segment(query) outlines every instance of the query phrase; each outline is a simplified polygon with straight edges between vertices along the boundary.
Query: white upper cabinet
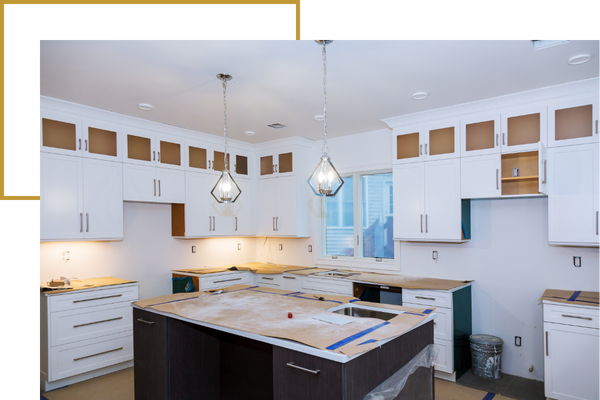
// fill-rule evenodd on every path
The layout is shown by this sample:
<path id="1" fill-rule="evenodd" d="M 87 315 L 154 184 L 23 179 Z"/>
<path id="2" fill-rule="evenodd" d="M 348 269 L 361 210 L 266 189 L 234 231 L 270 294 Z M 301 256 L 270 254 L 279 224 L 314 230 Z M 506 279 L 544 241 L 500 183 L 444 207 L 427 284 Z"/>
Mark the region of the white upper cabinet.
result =
<path id="1" fill-rule="evenodd" d="M 461 196 L 463 199 L 486 198 L 493 198 L 501 196 L 501 157 L 497 154 L 483 155 L 471 157 L 463 157 L 461 160 Z"/>
<path id="2" fill-rule="evenodd" d="M 277 151 L 262 153 L 258 156 L 259 160 L 259 178 L 267 178 L 277 176 L 294 175 L 297 170 L 298 158 L 293 149 L 289 148 L 287 149 L 281 149 Z"/>
<path id="3" fill-rule="evenodd" d="M 583 144 L 590 143 L 597 143 L 599 135 L 598 116 L 598 95 L 592 96 L 585 96 L 559 102 L 553 103 L 548 106 L 548 147 Z"/>
<path id="4" fill-rule="evenodd" d="M 124 137 L 123 146 L 124 150 L 123 163 L 183 170 L 184 166 L 184 139 L 169 135 L 163 135 L 139 131 L 134 132 L 128 131 L 122 136 Z"/>
<path id="5" fill-rule="evenodd" d="M 394 134 L 395 140 L 393 144 L 393 162 L 396 164 L 439 159 L 455 158 L 460 156 L 460 125 L 457 119 L 456 120 L 445 121 L 396 129 L 394 129 Z"/>
<path id="6" fill-rule="evenodd" d="M 40 150 L 44 152 L 75 156 L 82 156 L 83 152 L 82 139 L 82 123 L 81 118 L 57 112 L 49 111 L 42 109 L 40 115 Z"/>
<path id="7" fill-rule="evenodd" d="M 87 158 L 92 158 L 109 161 L 116 161 L 121 162 L 123 157 L 122 134 L 121 128 L 117 125 L 101 121 L 87 120 L 83 120 L 82 131 L 82 146 L 83 156 Z"/>
<path id="8" fill-rule="evenodd" d="M 546 144 L 547 134 L 547 117 L 546 106 L 528 106 L 504 110 L 497 113 L 488 113 L 472 115 L 461 118 L 461 156 L 465 157 L 492 154 L 503 154 L 537 150 L 538 143 Z"/>

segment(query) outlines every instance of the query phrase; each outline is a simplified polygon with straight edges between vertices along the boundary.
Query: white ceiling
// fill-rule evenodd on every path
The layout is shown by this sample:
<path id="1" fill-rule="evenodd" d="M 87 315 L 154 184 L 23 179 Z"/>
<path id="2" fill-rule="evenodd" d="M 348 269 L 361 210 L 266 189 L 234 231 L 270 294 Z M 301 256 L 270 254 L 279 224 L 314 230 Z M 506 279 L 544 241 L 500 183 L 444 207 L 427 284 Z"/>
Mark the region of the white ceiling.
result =
<path id="1" fill-rule="evenodd" d="M 223 135 L 223 102 L 221 81 L 215 77 L 220 72 L 234 76 L 227 87 L 228 137 L 254 143 L 292 136 L 299 136 L 319 140 L 323 135 L 323 122 L 316 122 L 313 116 L 323 114 L 323 85 L 322 48 L 313 41 L 41 41 L 41 95 L 211 134 Z M 531 41 L 348 41 L 339 40 L 327 46 L 327 94 L 328 138 L 387 128 L 381 119 L 594 77 L 599 75 L 599 41 L 571 41 L 566 44 L 534 52 Z M 578 66 L 567 65 L 568 58 L 579 53 L 590 53 L 591 61 Z M 426 100 L 414 101 L 411 96 L 417 91 L 426 91 L 429 95 Z M 149 112 L 138 109 L 138 103 L 149 103 L 155 108 Z M 287 128 L 276 130 L 266 126 L 273 123 L 285 124 Z M 255 137 L 245 136 L 244 131 L 255 131 Z"/>

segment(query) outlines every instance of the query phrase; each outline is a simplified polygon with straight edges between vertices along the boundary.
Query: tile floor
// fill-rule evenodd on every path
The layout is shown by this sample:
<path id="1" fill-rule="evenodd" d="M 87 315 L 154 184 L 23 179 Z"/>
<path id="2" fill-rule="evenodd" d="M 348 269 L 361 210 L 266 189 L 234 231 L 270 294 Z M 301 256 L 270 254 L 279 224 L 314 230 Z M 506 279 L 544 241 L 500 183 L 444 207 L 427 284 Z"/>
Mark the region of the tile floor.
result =
<path id="1" fill-rule="evenodd" d="M 499 380 L 489 381 L 479 378 L 468 371 L 455 383 L 437 379 L 435 383 L 435 400 L 505 400 L 509 399 L 528 400 L 544 400 L 543 382 L 534 381 L 509 375 L 503 375 Z M 53 400 L 104 400 L 108 399 L 115 400 L 134 400 L 133 367 L 117 372 L 49 392 L 44 393 L 42 399 Z"/>

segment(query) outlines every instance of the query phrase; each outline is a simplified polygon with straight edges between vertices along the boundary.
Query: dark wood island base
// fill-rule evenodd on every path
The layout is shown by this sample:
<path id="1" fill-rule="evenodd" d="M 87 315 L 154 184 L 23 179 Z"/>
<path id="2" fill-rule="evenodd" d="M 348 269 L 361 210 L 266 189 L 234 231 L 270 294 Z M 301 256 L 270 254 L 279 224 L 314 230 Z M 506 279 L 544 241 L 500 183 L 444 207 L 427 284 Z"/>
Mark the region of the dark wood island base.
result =
<path id="1" fill-rule="evenodd" d="M 433 321 L 424 324 L 344 363 L 338 362 L 237 335 L 134 307 L 134 354 L 135 400 L 176 400 L 185 399 L 232 400 L 360 400 L 411 360 L 426 346 L 433 343 Z M 434 369 L 420 367 L 409 379 L 397 399 L 414 400 L 434 399 Z"/>

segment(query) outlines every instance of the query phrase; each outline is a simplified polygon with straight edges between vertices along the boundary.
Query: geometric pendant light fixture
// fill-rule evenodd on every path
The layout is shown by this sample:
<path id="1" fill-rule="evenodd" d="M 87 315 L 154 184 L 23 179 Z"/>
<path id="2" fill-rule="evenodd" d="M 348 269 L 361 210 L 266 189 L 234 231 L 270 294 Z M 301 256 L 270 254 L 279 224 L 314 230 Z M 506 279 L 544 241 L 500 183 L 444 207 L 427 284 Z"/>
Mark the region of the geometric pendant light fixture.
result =
<path id="1" fill-rule="evenodd" d="M 324 99 L 323 103 L 324 141 L 320 162 L 308 180 L 308 183 L 316 196 L 328 196 L 332 197 L 336 195 L 344 183 L 342 179 L 329 158 L 329 149 L 327 145 L 327 106 L 326 75 L 327 67 L 326 50 L 326 46 L 332 42 L 332 40 L 316 40 L 317 43 L 323 46 L 322 52 L 323 58 L 323 71 Z"/>
<path id="2" fill-rule="evenodd" d="M 235 182 L 228 169 L 227 132 L 227 113 L 226 90 L 227 81 L 232 79 L 231 75 L 223 74 L 218 74 L 217 77 L 222 80 L 224 105 L 224 169 L 219 179 L 211 192 L 212 196 L 220 203 L 234 203 L 241 193 L 239 186 Z"/>

